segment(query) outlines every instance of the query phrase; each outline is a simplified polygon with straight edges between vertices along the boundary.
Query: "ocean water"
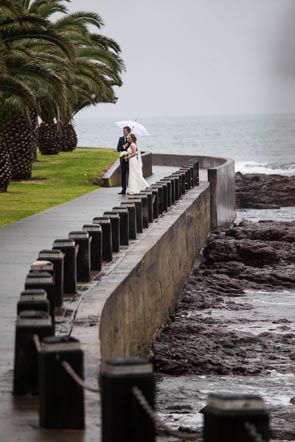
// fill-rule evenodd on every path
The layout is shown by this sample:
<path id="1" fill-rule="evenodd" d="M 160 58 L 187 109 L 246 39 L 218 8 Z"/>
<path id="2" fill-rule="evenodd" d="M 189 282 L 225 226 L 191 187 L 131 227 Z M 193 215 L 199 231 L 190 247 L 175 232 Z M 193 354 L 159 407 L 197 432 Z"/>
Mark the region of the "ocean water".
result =
<path id="1" fill-rule="evenodd" d="M 295 114 L 280 114 L 274 115 L 230 116 L 214 117 L 151 117 L 140 120 L 150 133 L 150 137 L 140 137 L 139 142 L 142 150 L 150 150 L 151 152 L 218 156 L 232 158 L 236 161 L 236 171 L 247 173 L 276 173 L 284 175 L 295 175 Z M 121 134 L 121 130 L 114 123 L 125 118 L 86 117 L 77 115 L 75 122 L 80 146 L 89 147 L 116 147 L 118 138 Z"/>

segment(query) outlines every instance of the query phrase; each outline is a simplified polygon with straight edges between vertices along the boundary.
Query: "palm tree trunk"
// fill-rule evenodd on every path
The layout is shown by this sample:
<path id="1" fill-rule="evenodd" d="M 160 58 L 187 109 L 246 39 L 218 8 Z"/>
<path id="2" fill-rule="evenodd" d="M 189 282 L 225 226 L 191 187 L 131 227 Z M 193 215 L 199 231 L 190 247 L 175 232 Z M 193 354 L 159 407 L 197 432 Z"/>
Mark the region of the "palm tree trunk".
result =
<path id="1" fill-rule="evenodd" d="M 6 148 L 3 135 L 0 131 L 0 192 L 6 192 L 7 189 L 11 178 L 11 173 L 9 155 L 6 149 Z"/>
<path id="2" fill-rule="evenodd" d="M 3 132 L 6 148 L 10 158 L 11 174 L 11 179 L 18 180 L 31 178 L 32 170 L 32 147 L 34 144 L 34 140 L 31 123 L 21 114 L 16 114 L 8 124 L 3 128 Z"/>
<path id="3" fill-rule="evenodd" d="M 33 138 L 32 151 L 32 162 L 36 162 L 37 160 L 37 139 L 38 133 L 37 135 L 38 127 L 38 116 L 36 112 L 35 111 L 31 111 L 30 114 L 32 125 L 32 134 Z"/>
<path id="4" fill-rule="evenodd" d="M 38 128 L 38 145 L 40 152 L 44 155 L 55 155 L 59 153 L 61 149 L 61 133 L 59 128 L 57 124 L 53 122 L 42 122 Z"/>
<path id="5" fill-rule="evenodd" d="M 61 126 L 61 134 L 62 146 L 61 150 L 64 151 L 72 151 L 77 147 L 77 143 L 78 141 L 76 132 L 73 125 L 70 123 L 62 123 Z"/>

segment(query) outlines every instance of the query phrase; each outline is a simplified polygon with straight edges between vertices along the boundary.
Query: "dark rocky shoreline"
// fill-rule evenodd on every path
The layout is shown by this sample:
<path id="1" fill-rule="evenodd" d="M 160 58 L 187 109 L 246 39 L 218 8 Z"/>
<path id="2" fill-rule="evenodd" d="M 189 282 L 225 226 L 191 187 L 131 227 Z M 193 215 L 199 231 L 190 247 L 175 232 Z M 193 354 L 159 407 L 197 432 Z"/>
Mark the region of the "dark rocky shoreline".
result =
<path id="1" fill-rule="evenodd" d="M 266 208 L 275 208 L 280 207 L 295 206 L 295 176 L 290 177 L 274 174 L 270 175 L 264 174 L 241 174 L 239 171 L 236 175 L 236 208 L 255 208 L 259 209 Z"/>
<path id="2" fill-rule="evenodd" d="M 254 334 L 251 329 L 257 320 L 255 304 L 251 292 L 263 291 L 267 294 L 272 293 L 275 301 L 287 296 L 295 296 L 295 220 L 288 222 L 262 221 L 257 223 L 244 221 L 224 231 L 216 231 L 211 234 L 204 250 L 201 265 L 193 269 L 181 294 L 176 312 L 151 349 L 153 355 L 156 376 L 193 376 L 198 375 L 265 376 L 275 372 L 282 374 L 295 373 L 295 354 L 293 350 L 295 342 L 295 318 L 288 316 L 288 311 L 274 311 L 278 307 L 269 305 L 269 321 L 267 309 Z M 284 177 L 276 175 L 242 175 L 238 173 L 236 177 L 237 181 L 237 199 L 240 207 L 253 208 L 264 208 L 282 206 L 295 206 L 295 177 Z M 295 440 L 295 430 L 292 415 L 284 409 L 277 409 L 273 415 L 274 422 L 272 438 L 276 440 Z M 285 431 L 280 427 L 282 420 L 286 423 Z"/>
<path id="3" fill-rule="evenodd" d="M 216 232 L 211 235 L 203 254 L 202 265 L 194 269 L 187 281 L 179 301 L 177 311 L 171 322 L 163 331 L 153 347 L 155 368 L 158 373 L 178 375 L 189 374 L 261 374 L 274 369 L 282 371 L 295 371 L 293 347 L 295 343 L 295 334 L 279 334 L 267 332 L 254 336 L 228 330 L 227 325 L 217 318 L 213 319 L 212 315 L 198 315 L 197 313 L 208 309 L 237 310 L 248 310 L 250 321 L 253 307 L 245 298 L 245 290 L 261 290 L 268 291 L 295 290 L 295 222 L 278 223 L 270 221 L 259 223 L 244 222 L 224 232 Z M 288 358 L 279 366 L 275 355 L 279 350 Z M 287 322 L 281 317 L 282 327 L 287 327 Z M 260 354 L 259 360 L 254 356 Z"/>

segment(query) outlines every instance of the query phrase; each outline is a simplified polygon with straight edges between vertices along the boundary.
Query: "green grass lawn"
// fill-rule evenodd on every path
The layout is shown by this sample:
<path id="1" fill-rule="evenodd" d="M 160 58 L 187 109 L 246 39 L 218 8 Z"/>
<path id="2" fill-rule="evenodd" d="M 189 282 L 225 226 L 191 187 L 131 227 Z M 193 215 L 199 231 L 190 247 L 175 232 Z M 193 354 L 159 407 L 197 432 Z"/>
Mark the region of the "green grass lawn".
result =
<path id="1" fill-rule="evenodd" d="M 92 181 L 101 176 L 108 166 L 118 158 L 118 155 L 110 149 L 77 149 L 72 152 L 62 152 L 55 156 L 38 155 L 38 162 L 33 164 L 33 170 L 32 179 L 16 182 L 11 182 L 6 193 L 0 193 L 0 227 L 39 212 L 59 204 L 66 202 L 98 188 Z"/>

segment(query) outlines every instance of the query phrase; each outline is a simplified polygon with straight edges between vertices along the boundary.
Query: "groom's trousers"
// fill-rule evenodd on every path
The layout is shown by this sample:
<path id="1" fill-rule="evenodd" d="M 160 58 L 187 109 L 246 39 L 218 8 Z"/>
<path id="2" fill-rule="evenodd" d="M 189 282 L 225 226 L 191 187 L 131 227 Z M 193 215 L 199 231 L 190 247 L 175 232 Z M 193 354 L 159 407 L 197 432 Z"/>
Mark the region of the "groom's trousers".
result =
<path id="1" fill-rule="evenodd" d="M 122 192 L 126 192 L 127 188 L 127 178 L 129 171 L 129 162 L 124 160 L 125 159 L 120 159 L 121 173 L 121 178 Z"/>

